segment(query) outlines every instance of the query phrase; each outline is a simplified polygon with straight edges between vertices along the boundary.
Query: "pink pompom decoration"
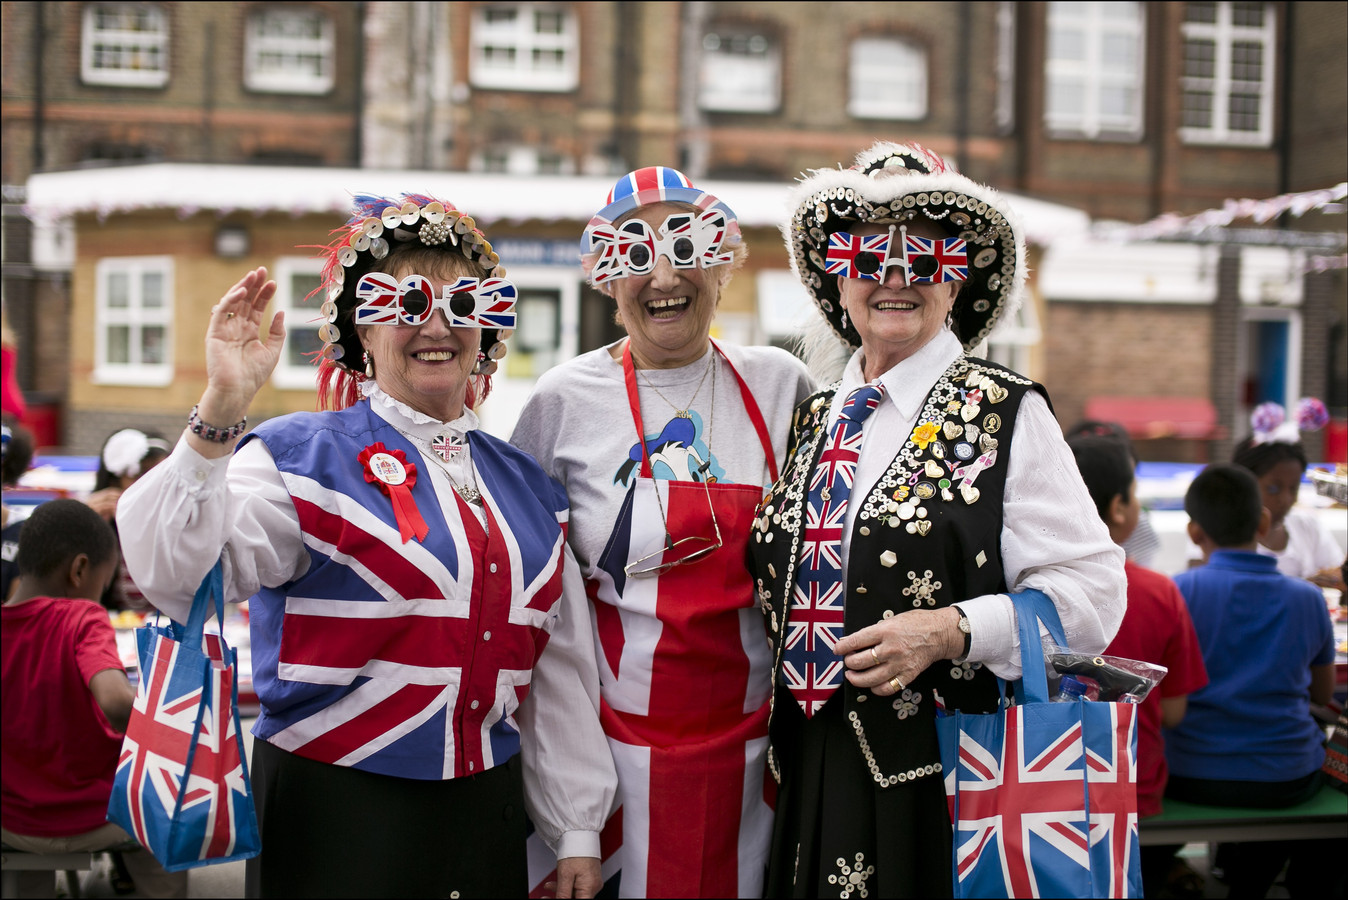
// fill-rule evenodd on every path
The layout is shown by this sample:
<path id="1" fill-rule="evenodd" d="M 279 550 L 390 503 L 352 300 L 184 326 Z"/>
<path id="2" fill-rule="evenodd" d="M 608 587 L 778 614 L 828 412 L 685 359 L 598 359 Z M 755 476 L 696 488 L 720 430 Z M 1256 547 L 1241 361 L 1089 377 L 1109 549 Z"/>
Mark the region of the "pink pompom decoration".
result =
<path id="1" fill-rule="evenodd" d="M 1266 435 L 1274 431 L 1285 419 L 1284 409 L 1280 404 L 1273 402 L 1265 402 L 1255 407 L 1251 414 L 1251 427 L 1256 435 Z"/>
<path id="2" fill-rule="evenodd" d="M 1316 431 L 1325 427 L 1329 422 L 1330 417 L 1324 403 L 1317 398 L 1309 397 L 1303 397 L 1299 402 L 1297 408 L 1297 420 L 1299 429 L 1304 432 Z"/>

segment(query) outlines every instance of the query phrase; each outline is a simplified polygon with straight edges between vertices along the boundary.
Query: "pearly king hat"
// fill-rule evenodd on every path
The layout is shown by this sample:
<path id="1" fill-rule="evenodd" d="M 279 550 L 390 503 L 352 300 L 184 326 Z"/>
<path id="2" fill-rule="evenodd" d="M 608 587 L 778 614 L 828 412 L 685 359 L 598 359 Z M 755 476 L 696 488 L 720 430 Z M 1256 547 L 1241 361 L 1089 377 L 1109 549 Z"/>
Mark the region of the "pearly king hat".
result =
<path id="1" fill-rule="evenodd" d="M 1018 307 L 1026 274 L 1022 233 L 1008 204 L 997 192 L 960 174 L 951 163 L 920 145 L 880 142 L 859 154 L 852 168 L 813 170 L 791 193 L 792 216 L 782 229 L 795 273 L 820 309 L 832 330 L 853 348 L 861 344 L 854 326 L 843 318 L 836 275 L 826 273 L 826 260 L 830 235 L 847 230 L 859 223 L 903 223 L 916 220 L 937 222 L 953 236 L 967 241 L 968 275 L 957 296 L 952 313 L 953 332 L 968 351 L 978 345 L 1002 319 L 1011 316 Z"/>

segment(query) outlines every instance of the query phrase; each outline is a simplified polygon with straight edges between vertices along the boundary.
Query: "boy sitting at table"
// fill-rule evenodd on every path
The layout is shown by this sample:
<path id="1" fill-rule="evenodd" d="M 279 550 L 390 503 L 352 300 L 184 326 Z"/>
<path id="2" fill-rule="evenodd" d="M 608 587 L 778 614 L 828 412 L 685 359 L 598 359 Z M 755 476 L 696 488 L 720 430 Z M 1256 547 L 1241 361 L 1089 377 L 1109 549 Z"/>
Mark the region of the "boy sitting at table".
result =
<path id="1" fill-rule="evenodd" d="M 40 504 L 26 521 L 17 548 L 18 585 L 0 611 L 0 837 L 7 846 L 30 853 L 96 852 L 131 840 L 124 830 L 105 820 L 122 742 L 135 695 L 121 664 L 107 611 L 97 602 L 113 576 L 118 548 L 111 527 L 92 509 L 79 501 L 60 499 Z M 187 897 L 187 872 L 168 874 L 148 852 L 137 850 L 124 859 L 143 897 Z M 51 871 L 19 872 L 19 896 L 54 896 L 55 878 Z"/>
<path id="2" fill-rule="evenodd" d="M 1332 627 L 1322 591 L 1309 582 L 1279 574 L 1275 558 L 1257 553 L 1257 541 L 1269 528 L 1270 514 L 1262 505 L 1259 483 L 1251 471 L 1235 465 L 1210 465 L 1197 475 L 1185 495 L 1189 536 L 1208 558 L 1208 564 L 1176 575 L 1197 633 L 1210 683 L 1190 696 L 1185 720 L 1166 733 L 1166 754 L 1170 770 L 1166 797 L 1209 805 L 1272 808 L 1291 807 L 1311 798 L 1320 790 L 1325 735 L 1311 714 L 1310 703 L 1327 704 L 1332 694 L 1334 649 Z M 1341 852 L 1314 841 L 1229 844 L 1219 847 L 1216 865 L 1232 888 L 1231 896 L 1263 897 L 1288 861 L 1287 887 L 1292 896 L 1343 896 Z"/>
<path id="3" fill-rule="evenodd" d="M 1168 673 L 1138 708 L 1138 765 L 1137 784 L 1138 816 L 1145 817 L 1160 814 L 1167 775 L 1162 728 L 1176 727 L 1185 716 L 1187 695 L 1208 683 L 1200 647 L 1185 602 L 1172 579 L 1126 558 L 1127 609 L 1117 634 L 1105 652 L 1112 655 L 1166 666 Z M 1141 511 L 1136 492 L 1135 464 L 1128 445 L 1114 436 L 1081 434 L 1067 439 L 1089 492 L 1114 542 L 1122 546 L 1134 531 Z M 1195 873 L 1174 859 L 1177 846 L 1145 846 L 1141 848 L 1144 895 L 1158 897 L 1165 888 L 1171 896 L 1202 896 L 1202 884 Z"/>

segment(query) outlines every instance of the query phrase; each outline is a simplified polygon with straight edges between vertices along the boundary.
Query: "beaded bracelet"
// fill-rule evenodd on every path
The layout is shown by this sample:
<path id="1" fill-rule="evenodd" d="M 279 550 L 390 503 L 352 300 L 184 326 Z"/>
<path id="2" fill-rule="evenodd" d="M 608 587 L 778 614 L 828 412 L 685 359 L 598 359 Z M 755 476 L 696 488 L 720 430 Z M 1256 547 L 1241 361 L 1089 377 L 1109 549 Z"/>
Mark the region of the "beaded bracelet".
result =
<path id="1" fill-rule="evenodd" d="M 201 437 L 205 440 L 224 444 L 236 439 L 246 430 L 247 420 L 246 416 L 239 422 L 227 428 L 218 428 L 204 422 L 199 416 L 199 405 L 193 407 L 189 415 L 188 427 L 191 432 Z"/>

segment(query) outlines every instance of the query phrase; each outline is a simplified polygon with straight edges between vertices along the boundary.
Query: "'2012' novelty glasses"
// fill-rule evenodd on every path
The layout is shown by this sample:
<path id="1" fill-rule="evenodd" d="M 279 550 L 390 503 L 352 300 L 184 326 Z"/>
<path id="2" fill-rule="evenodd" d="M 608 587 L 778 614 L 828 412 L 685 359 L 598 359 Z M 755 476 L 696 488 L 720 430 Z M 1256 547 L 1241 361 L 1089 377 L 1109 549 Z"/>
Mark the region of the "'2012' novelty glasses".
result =
<path id="1" fill-rule="evenodd" d="M 906 226 L 899 226 L 899 242 L 895 242 L 895 226 L 890 224 L 888 232 L 874 235 L 854 235 L 847 232 L 836 232 L 830 235 L 826 255 L 825 272 L 849 278 L 883 281 L 886 267 L 899 266 L 909 284 L 933 284 L 968 280 L 967 243 L 962 238 L 929 239 L 907 234 Z"/>
<path id="2" fill-rule="evenodd" d="M 516 328 L 516 287 L 506 279 L 459 277 L 454 283 L 443 285 L 440 296 L 436 298 L 434 284 L 425 276 L 412 274 L 399 281 L 386 273 L 368 273 L 357 283 L 356 296 L 361 302 L 354 311 L 353 324 L 420 325 L 427 321 L 436 309 L 443 309 L 451 327 L 510 329 Z"/>
<path id="3" fill-rule="evenodd" d="M 609 224 L 598 225 L 589 230 L 590 246 L 598 250 L 598 256 L 591 273 L 592 280 L 596 285 L 615 278 L 646 275 L 654 269 L 658 257 L 663 256 L 677 269 L 705 268 L 732 262 L 733 252 L 721 248 L 727 233 L 727 219 L 723 211 L 712 209 L 698 215 L 691 213 L 677 213 L 667 217 L 655 233 L 645 220 L 632 219 L 615 228 Z"/>

